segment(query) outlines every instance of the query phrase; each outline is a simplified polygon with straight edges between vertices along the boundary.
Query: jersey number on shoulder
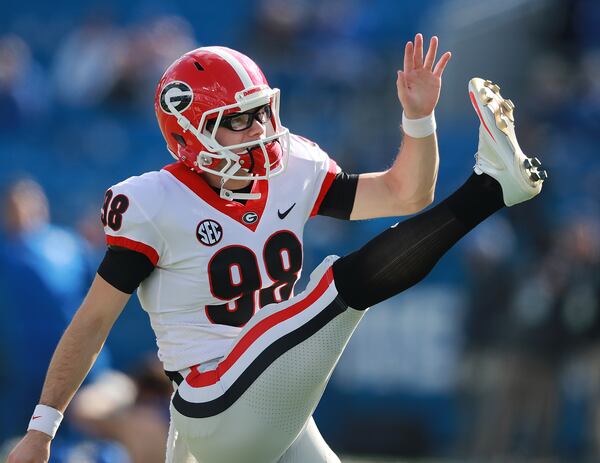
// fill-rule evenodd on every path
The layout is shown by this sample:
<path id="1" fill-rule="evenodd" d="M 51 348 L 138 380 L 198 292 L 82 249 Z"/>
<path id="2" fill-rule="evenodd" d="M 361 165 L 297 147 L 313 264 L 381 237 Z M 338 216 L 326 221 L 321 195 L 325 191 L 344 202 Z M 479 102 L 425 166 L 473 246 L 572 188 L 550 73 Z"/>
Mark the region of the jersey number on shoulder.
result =
<path id="1" fill-rule="evenodd" d="M 215 323 L 233 326 L 244 326 L 255 313 L 256 293 L 258 289 L 258 304 L 260 308 L 272 303 L 287 300 L 290 296 L 302 265 L 302 250 L 301 243 L 295 235 L 288 231 L 281 231 L 272 235 L 266 242 L 263 252 L 263 257 L 268 276 L 275 283 L 267 288 L 260 289 L 262 285 L 260 271 L 257 258 L 254 252 L 247 247 L 236 245 L 223 248 L 213 256 L 208 266 L 208 275 L 212 293 L 215 297 L 233 302 L 219 305 L 206 306 L 206 314 L 211 321 Z"/>
<path id="2" fill-rule="evenodd" d="M 126 195 L 120 194 L 113 198 L 113 193 L 110 189 L 106 191 L 103 206 L 101 210 L 101 221 L 103 225 L 108 227 L 117 232 L 121 228 L 122 222 L 122 215 L 125 213 L 129 206 L 129 200 Z"/>

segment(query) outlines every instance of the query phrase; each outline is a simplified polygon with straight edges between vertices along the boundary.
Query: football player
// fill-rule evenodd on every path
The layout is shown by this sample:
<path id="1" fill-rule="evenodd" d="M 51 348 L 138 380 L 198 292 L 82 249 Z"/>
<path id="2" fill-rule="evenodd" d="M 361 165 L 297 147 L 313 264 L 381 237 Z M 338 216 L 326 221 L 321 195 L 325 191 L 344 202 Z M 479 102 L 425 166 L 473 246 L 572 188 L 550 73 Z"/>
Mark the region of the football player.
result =
<path id="1" fill-rule="evenodd" d="M 496 85 L 481 79 L 470 80 L 469 95 L 481 123 L 475 172 L 459 190 L 433 208 L 388 229 L 354 253 L 343 257 L 329 256 L 312 272 L 307 288 L 297 296 L 293 291 L 302 267 L 304 223 L 312 216 L 320 214 L 348 220 L 415 214 L 432 203 L 438 168 L 438 156 L 434 110 L 439 98 L 442 75 L 451 55 L 445 52 L 436 64 L 437 38 L 433 37 L 424 57 L 421 33 L 405 47 L 404 68 L 397 76 L 398 97 L 403 107 L 403 143 L 392 167 L 388 171 L 356 175 L 346 173 L 314 143 L 287 131 L 279 117 L 279 90 L 271 88 L 258 66 L 248 56 L 224 47 L 203 47 L 185 54 L 167 69 L 156 90 L 155 107 L 159 125 L 174 162 L 161 170 L 125 180 L 107 190 L 101 213 L 109 247 L 87 296 L 64 335 L 51 362 L 39 404 L 35 409 L 27 433 L 8 458 L 10 463 L 46 462 L 61 417 L 130 295 L 135 289 L 156 333 L 159 357 L 175 388 L 171 406 L 172 423 L 166 453 L 167 462 L 187 461 L 190 454 L 201 463 L 340 462 L 319 433 L 311 416 L 345 346 L 367 308 L 419 282 L 446 251 L 477 224 L 502 207 L 516 204 L 539 194 L 546 175 L 536 160 L 524 156 L 515 138 L 512 102 L 502 98 Z"/>

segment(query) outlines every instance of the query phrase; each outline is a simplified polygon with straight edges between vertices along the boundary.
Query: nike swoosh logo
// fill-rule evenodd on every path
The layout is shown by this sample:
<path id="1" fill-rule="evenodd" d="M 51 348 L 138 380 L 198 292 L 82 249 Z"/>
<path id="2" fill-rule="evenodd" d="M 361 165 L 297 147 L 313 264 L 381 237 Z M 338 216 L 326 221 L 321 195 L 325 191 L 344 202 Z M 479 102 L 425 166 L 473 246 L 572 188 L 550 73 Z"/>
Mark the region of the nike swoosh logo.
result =
<path id="1" fill-rule="evenodd" d="M 33 415 L 32 420 L 35 420 L 41 417 L 42 416 L 34 416 Z"/>
<path id="2" fill-rule="evenodd" d="M 289 214 L 296 204 L 297 203 L 293 203 L 291 207 L 285 211 L 283 213 L 278 210 L 278 217 L 283 220 Z"/>

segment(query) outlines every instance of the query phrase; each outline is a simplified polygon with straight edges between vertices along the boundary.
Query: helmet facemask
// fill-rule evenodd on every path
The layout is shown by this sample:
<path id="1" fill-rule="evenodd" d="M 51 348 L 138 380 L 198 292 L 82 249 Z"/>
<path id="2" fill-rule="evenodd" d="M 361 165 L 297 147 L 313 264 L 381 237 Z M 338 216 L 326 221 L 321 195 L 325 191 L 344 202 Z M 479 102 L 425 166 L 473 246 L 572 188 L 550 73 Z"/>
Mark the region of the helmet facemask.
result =
<path id="1" fill-rule="evenodd" d="M 237 193 L 224 187 L 226 180 L 267 180 L 285 171 L 289 153 L 289 130 L 282 126 L 279 116 L 280 90 L 270 88 L 266 85 L 259 85 L 236 93 L 235 98 L 237 103 L 215 108 L 204 112 L 197 126 L 193 126 L 189 120 L 176 109 L 175 102 L 180 96 L 174 92 L 172 99 L 167 95 L 165 102 L 171 114 L 175 116 L 180 126 L 194 135 L 205 149 L 197 153 L 178 153 L 180 159 L 190 155 L 195 169 L 221 177 L 220 197 L 228 200 L 241 199 L 259 199 L 260 193 Z M 244 112 L 269 104 L 271 109 L 271 118 L 265 123 L 266 137 L 239 144 L 223 146 L 216 140 L 216 134 L 223 117 L 238 112 Z M 209 122 L 213 125 L 211 129 L 206 129 Z"/>

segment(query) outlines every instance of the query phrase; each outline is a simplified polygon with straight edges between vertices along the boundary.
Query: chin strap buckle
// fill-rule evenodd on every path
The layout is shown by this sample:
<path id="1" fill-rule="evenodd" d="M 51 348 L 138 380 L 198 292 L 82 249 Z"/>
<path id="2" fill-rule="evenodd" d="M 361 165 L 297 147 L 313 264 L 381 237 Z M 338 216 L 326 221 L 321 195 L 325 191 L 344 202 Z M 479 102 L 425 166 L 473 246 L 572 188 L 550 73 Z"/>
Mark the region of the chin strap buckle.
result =
<path id="1" fill-rule="evenodd" d="M 221 185 L 220 194 L 220 198 L 231 201 L 238 200 L 238 199 L 243 200 L 253 200 L 261 198 L 261 193 L 238 193 L 225 188 Z"/>

